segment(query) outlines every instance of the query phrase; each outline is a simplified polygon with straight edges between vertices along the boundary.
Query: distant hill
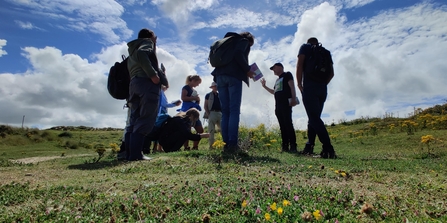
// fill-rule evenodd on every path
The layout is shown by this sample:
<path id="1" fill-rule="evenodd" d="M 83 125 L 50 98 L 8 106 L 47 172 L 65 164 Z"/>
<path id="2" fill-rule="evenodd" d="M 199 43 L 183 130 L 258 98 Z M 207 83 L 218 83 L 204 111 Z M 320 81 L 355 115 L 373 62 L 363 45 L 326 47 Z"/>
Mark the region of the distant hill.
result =
<path id="1" fill-rule="evenodd" d="M 91 127 L 83 126 L 56 126 L 54 127 L 49 128 L 46 130 L 52 130 L 71 131 L 116 131 L 125 130 L 122 128 L 114 128 L 110 127 L 100 128 Z"/>

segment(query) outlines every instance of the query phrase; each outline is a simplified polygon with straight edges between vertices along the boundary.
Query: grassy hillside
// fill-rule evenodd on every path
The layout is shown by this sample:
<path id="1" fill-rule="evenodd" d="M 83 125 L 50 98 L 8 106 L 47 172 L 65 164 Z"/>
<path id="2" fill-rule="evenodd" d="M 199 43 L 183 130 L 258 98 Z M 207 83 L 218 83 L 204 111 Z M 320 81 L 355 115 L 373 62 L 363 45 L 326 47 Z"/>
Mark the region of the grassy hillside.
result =
<path id="1" fill-rule="evenodd" d="M 249 150 L 249 156 L 222 156 L 219 149 L 208 150 L 206 140 L 201 142 L 199 151 L 154 154 L 151 162 L 120 162 L 113 159 L 123 131 L 114 129 L 95 129 L 83 127 L 47 130 L 19 129 L 0 125 L 0 206 L 0 222 L 244 222 L 403 222 L 447 222 L 446 186 L 447 136 L 447 125 L 446 104 L 424 110 L 416 109 L 414 115 L 406 119 L 393 118 L 389 115 L 381 118 L 363 118 L 327 127 L 339 159 L 329 160 L 280 152 L 279 129 L 266 129 L 263 124 L 255 128 L 241 128 L 241 141 Z M 305 142 L 305 132 L 296 131 L 301 149 Z M 17 163 L 12 160 L 31 157 L 27 162 Z M 36 157 L 53 159 L 32 163 L 27 163 L 40 160 Z M 320 151 L 321 145 L 316 144 L 316 152 Z"/>

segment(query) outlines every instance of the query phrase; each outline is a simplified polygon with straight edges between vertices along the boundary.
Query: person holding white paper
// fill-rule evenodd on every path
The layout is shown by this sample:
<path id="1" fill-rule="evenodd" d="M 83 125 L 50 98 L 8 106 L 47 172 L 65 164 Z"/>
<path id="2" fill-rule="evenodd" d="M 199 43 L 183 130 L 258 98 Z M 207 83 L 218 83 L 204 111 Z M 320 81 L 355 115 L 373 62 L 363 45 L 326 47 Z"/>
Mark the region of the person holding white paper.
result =
<path id="1" fill-rule="evenodd" d="M 275 100 L 275 114 L 278 120 L 280 128 L 282 141 L 282 151 L 285 152 L 297 153 L 297 148 L 296 137 L 292 119 L 292 107 L 298 104 L 293 77 L 293 75 L 289 72 L 284 72 L 284 66 L 280 63 L 276 63 L 270 68 L 278 78 L 275 83 L 274 90 L 266 86 L 266 81 L 263 77 L 261 80 L 262 85 L 269 93 L 274 94 Z"/>

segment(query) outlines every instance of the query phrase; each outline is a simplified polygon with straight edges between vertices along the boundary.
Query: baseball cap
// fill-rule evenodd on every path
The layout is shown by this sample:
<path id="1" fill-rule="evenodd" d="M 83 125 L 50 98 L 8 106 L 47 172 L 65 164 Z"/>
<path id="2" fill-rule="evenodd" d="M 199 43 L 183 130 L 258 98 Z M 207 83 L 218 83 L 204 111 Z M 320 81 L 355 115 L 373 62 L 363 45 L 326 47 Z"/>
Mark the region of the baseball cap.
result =
<path id="1" fill-rule="evenodd" d="M 218 85 L 216 84 L 218 83 L 213 82 L 212 83 L 210 87 L 210 88 Z"/>
<path id="2" fill-rule="evenodd" d="M 270 67 L 270 71 L 271 69 L 272 71 L 275 66 L 279 66 L 283 68 L 284 68 L 282 64 L 280 63 L 275 63 L 274 65 Z"/>

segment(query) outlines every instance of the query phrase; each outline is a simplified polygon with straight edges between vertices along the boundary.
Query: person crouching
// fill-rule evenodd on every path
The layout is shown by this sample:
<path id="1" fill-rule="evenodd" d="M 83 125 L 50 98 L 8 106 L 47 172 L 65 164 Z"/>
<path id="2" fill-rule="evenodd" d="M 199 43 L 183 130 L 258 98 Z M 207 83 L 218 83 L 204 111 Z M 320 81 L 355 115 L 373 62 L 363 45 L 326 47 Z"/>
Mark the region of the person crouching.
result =
<path id="1" fill-rule="evenodd" d="M 161 132 L 159 138 L 159 143 L 163 148 L 165 152 L 172 152 L 179 151 L 185 141 L 190 140 L 195 141 L 199 141 L 203 138 L 208 138 L 210 133 L 203 133 L 195 134 L 191 132 L 191 127 L 199 120 L 200 114 L 198 110 L 194 108 L 190 108 L 185 112 L 181 112 L 167 121 L 167 123 L 162 127 Z"/>

